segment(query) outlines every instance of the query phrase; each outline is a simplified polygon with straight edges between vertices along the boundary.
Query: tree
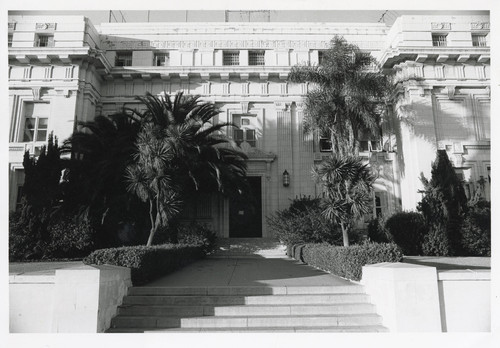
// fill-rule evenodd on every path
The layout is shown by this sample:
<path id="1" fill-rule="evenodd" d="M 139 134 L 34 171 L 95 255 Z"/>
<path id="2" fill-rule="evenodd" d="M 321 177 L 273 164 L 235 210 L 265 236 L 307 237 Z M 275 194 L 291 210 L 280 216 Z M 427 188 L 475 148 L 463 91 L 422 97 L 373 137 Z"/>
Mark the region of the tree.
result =
<path id="1" fill-rule="evenodd" d="M 61 198 L 60 181 L 63 166 L 60 157 L 60 152 L 57 138 L 50 132 L 47 145 L 42 147 L 39 155 L 37 158 L 30 155 L 28 151 L 25 152 L 23 162 L 25 174 L 25 180 L 22 193 L 23 193 L 20 221 L 25 223 L 35 238 L 44 240 L 48 240 L 47 229 L 51 217 L 57 209 Z"/>
<path id="2" fill-rule="evenodd" d="M 92 121 L 79 123 L 80 129 L 72 134 L 70 138 L 66 140 L 62 149 L 63 153 L 70 154 L 71 158 L 66 164 L 67 170 L 64 179 L 64 206 L 68 213 L 75 214 L 85 221 L 90 220 L 101 230 L 98 237 L 102 246 L 116 244 L 117 232 L 123 224 L 133 224 L 143 211 L 141 206 L 134 202 L 134 197 L 127 192 L 125 177 L 125 169 L 131 163 L 134 150 L 134 144 L 141 126 L 141 118 L 134 110 L 124 110 L 115 114 L 104 116 L 96 116 Z"/>
<path id="3" fill-rule="evenodd" d="M 246 170 L 245 155 L 231 146 L 232 141 L 220 131 L 231 124 L 224 123 L 212 125 L 211 119 L 220 112 L 213 104 L 201 102 L 198 96 L 184 96 L 179 92 L 172 101 L 169 95 L 160 97 L 149 94 L 138 98 L 146 107 L 146 111 L 142 114 L 143 124 L 137 140 L 133 163 L 127 169 L 128 190 L 145 202 L 149 202 L 149 212 L 151 227 L 147 245 L 151 245 L 155 234 L 160 229 L 166 229 L 171 221 L 181 211 L 183 199 L 186 195 L 201 192 L 220 192 L 226 194 L 237 192 L 243 187 Z M 175 235 L 170 238 L 175 240 Z"/>
<path id="4" fill-rule="evenodd" d="M 305 101 L 305 112 L 304 127 L 305 131 L 319 130 L 323 135 L 328 134 L 331 140 L 333 152 L 341 154 L 352 154 L 357 155 L 359 151 L 359 141 L 362 135 L 366 133 L 378 138 L 380 134 L 380 127 L 381 115 L 385 111 L 384 103 L 390 87 L 387 77 L 383 73 L 372 71 L 371 68 L 376 62 L 372 56 L 361 51 L 356 45 L 350 44 L 341 37 L 335 36 L 329 49 L 324 52 L 323 58 L 319 65 L 310 66 L 306 65 L 298 65 L 293 67 L 289 75 L 290 81 L 299 83 L 312 82 L 316 87 L 307 93 Z"/>
<path id="5" fill-rule="evenodd" d="M 467 210 L 467 199 L 461 182 L 457 176 L 445 150 L 438 150 L 436 158 L 432 166 L 431 175 L 431 179 L 427 180 L 421 173 L 421 181 L 424 187 L 422 191 L 423 197 L 417 208 L 423 215 L 429 231 L 425 239 L 423 247 L 424 254 L 441 256 L 458 255 L 461 253 L 461 235 L 460 231 L 462 222 Z"/>
<path id="6" fill-rule="evenodd" d="M 324 186 L 325 198 L 323 202 L 323 213 L 329 220 L 341 226 L 344 246 L 349 246 L 349 231 L 351 226 L 354 221 L 370 211 L 371 207 L 371 191 L 373 183 L 375 179 L 370 170 L 359 158 L 351 155 L 341 156 L 337 154 L 332 154 L 329 158 L 325 160 L 313 169 L 313 177 Z"/>

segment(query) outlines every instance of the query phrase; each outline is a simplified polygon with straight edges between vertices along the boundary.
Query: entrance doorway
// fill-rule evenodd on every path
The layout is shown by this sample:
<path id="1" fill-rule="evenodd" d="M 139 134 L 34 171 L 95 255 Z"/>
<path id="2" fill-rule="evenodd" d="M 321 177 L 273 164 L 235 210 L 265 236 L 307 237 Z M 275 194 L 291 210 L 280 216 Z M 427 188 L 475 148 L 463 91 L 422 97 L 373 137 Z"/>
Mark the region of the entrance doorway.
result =
<path id="1" fill-rule="evenodd" d="M 261 177 L 247 177 L 247 181 L 250 189 L 246 195 L 240 195 L 239 197 L 230 199 L 229 204 L 229 237 L 234 238 L 255 238 L 262 237 L 262 205 L 261 182 Z"/>

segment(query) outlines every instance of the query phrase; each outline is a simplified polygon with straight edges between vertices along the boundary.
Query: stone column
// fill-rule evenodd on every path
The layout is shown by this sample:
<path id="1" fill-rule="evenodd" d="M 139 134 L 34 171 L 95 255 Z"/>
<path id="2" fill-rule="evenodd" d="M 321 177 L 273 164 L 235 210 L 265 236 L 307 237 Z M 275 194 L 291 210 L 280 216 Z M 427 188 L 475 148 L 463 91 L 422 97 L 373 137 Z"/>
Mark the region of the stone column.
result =
<path id="1" fill-rule="evenodd" d="M 278 151 L 277 155 L 278 173 L 278 209 L 283 209 L 289 206 L 289 198 L 293 198 L 293 188 L 296 183 L 297 178 L 294 175 L 293 165 L 292 136 L 292 129 L 290 103 L 280 102 L 275 102 L 275 106 L 277 115 L 277 123 Z M 282 175 L 285 170 L 290 174 L 290 187 L 283 187 Z"/>

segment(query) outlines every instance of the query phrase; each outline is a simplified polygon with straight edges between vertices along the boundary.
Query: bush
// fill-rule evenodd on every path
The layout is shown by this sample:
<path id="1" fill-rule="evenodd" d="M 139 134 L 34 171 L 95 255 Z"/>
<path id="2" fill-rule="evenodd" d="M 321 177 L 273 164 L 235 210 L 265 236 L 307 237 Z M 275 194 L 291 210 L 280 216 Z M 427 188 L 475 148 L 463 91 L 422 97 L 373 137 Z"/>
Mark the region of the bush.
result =
<path id="1" fill-rule="evenodd" d="M 19 213 L 14 213 L 10 215 L 9 224 L 9 261 L 42 260 L 68 258 L 80 258 L 88 254 L 94 247 L 94 242 L 95 232 L 91 225 L 88 221 L 76 221 L 74 217 L 66 215 L 56 218 L 45 227 L 41 227 L 34 223 L 32 219 L 23 219 Z M 43 229 L 43 234 L 39 231 Z"/>
<path id="2" fill-rule="evenodd" d="M 423 244 L 422 245 L 422 249 L 423 255 L 428 256 L 450 256 L 450 242 L 446 234 L 442 233 L 442 229 L 436 228 L 431 228 L 428 233 L 425 235 Z"/>
<path id="3" fill-rule="evenodd" d="M 385 224 L 385 228 L 389 233 L 393 242 L 397 244 L 402 250 L 405 255 L 422 255 L 422 245 L 426 231 L 425 221 L 422 215 L 416 212 L 400 212 L 395 214 L 394 214 L 388 218 Z"/>
<path id="4" fill-rule="evenodd" d="M 461 232 L 461 238 L 462 248 L 466 256 L 491 256 L 491 212 L 490 203 L 484 200 L 480 200 L 479 202 L 469 206 L 467 217 L 464 221 Z"/>
<path id="5" fill-rule="evenodd" d="M 82 261 L 86 264 L 101 265 L 106 264 L 131 268 L 132 284 L 139 285 L 147 283 L 159 277 L 170 273 L 198 259 L 202 258 L 204 254 L 201 247 L 181 244 L 165 244 L 156 246 L 138 246 L 102 249 L 93 252 Z"/>
<path id="6" fill-rule="evenodd" d="M 336 275 L 349 279 L 359 281 L 362 276 L 362 267 L 366 265 L 384 262 L 398 262 L 402 260 L 403 255 L 399 247 L 393 243 L 369 243 L 367 242 L 363 244 L 350 246 L 346 247 L 334 246 L 327 244 L 308 244 L 303 247 L 301 253 L 303 261 L 310 265 L 324 270 Z"/>
<path id="7" fill-rule="evenodd" d="M 320 207 L 320 198 L 315 198 L 301 197 L 293 200 L 289 208 L 284 210 L 278 211 L 272 215 L 267 219 L 270 228 L 278 239 L 287 246 L 303 243 L 320 243 L 325 242 L 337 245 L 342 245 L 342 234 L 338 226 L 332 225 L 324 216 Z"/>
<path id="8" fill-rule="evenodd" d="M 194 221 L 188 224 L 180 226 L 177 233 L 178 237 L 178 242 L 182 244 L 186 244 L 199 246 L 202 248 L 203 252 L 207 254 L 211 252 L 215 249 L 216 239 L 216 234 L 206 226 Z"/>
<path id="9" fill-rule="evenodd" d="M 392 242 L 392 238 L 391 236 L 385 227 L 385 223 L 387 218 L 383 216 L 378 217 L 370 220 L 367 229 L 367 234 L 370 241 L 378 243 L 385 243 Z"/>

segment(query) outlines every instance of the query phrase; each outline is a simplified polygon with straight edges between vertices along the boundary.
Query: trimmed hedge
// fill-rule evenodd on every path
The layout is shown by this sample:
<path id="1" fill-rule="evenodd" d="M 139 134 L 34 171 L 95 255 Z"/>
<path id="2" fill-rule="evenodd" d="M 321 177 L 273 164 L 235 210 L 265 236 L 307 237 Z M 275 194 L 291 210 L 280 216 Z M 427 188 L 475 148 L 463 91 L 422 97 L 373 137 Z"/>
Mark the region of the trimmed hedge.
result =
<path id="1" fill-rule="evenodd" d="M 310 265 L 348 279 L 359 281 L 362 276 L 362 266 L 384 262 L 399 262 L 404 258 L 400 248 L 395 243 L 367 243 L 345 247 L 334 246 L 324 243 L 322 244 L 309 244 L 301 245 L 300 248 L 294 250 L 294 257 Z"/>
<path id="2" fill-rule="evenodd" d="M 137 246 L 102 249 L 94 251 L 82 261 L 86 264 L 101 265 L 105 264 L 126 267 L 130 268 L 132 281 L 133 285 L 139 285 L 147 283 L 159 277 L 170 273 L 192 262 L 205 256 L 202 247 L 183 244 L 165 244 L 154 246 Z"/>

